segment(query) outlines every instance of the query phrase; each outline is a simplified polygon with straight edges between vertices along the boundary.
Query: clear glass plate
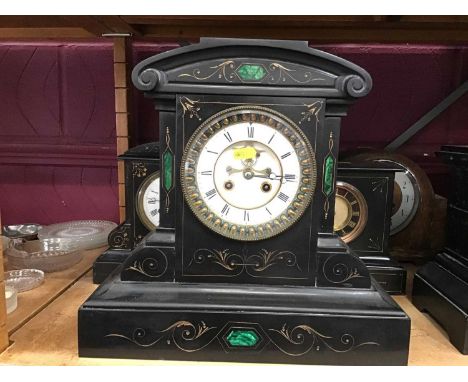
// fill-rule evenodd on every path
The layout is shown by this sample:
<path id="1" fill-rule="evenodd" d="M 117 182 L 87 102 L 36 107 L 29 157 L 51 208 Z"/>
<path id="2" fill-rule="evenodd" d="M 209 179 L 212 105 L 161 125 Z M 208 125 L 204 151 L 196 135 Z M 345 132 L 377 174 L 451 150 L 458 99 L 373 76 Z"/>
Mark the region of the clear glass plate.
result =
<path id="1" fill-rule="evenodd" d="M 39 231 L 38 236 L 40 240 L 51 239 L 67 239 L 72 241 L 81 249 L 93 249 L 105 245 L 109 234 L 117 225 L 116 223 L 108 221 L 98 220 L 83 220 L 79 221 L 73 221 L 55 224 L 44 227 Z"/>
<path id="2" fill-rule="evenodd" d="M 35 288 L 42 284 L 44 280 L 44 272 L 40 270 L 34 269 L 23 269 L 21 270 L 16 270 L 5 272 L 5 285 L 12 287 L 19 293 L 27 291 Z"/>
<path id="3" fill-rule="evenodd" d="M 8 258 L 10 269 L 20 269 L 27 268 L 38 269 L 47 272 L 54 272 L 67 269 L 76 264 L 81 260 L 82 256 L 78 246 L 69 240 L 53 239 L 47 239 L 43 241 L 35 240 L 16 244 L 12 247 L 8 248 L 5 252 Z"/>

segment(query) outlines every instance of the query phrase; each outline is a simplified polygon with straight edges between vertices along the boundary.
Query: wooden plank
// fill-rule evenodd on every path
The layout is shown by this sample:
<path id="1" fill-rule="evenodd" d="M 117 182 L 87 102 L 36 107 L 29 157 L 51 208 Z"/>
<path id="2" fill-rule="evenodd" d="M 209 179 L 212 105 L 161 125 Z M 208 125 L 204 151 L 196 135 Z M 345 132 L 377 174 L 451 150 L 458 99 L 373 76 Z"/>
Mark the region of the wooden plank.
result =
<path id="1" fill-rule="evenodd" d="M 83 258 L 79 263 L 67 270 L 51 273 L 46 273 L 44 283 L 35 289 L 18 294 L 18 308 L 7 317 L 7 328 L 10 335 L 17 330 L 60 295 L 72 285 L 81 277 L 90 270 L 95 260 L 103 251 L 107 247 L 100 248 L 83 252 Z"/>
<path id="2" fill-rule="evenodd" d="M 128 89 L 124 88 L 116 88 L 115 91 L 115 111 L 121 113 L 125 113 L 128 111 L 127 107 Z"/>
<path id="3" fill-rule="evenodd" d="M 119 209 L 119 215 L 120 221 L 121 223 L 125 221 L 126 217 L 126 213 L 125 208 L 124 206 L 120 206 Z"/>
<path id="4" fill-rule="evenodd" d="M 114 53 L 114 63 L 126 63 L 127 61 L 127 49 L 126 44 L 127 46 L 126 39 L 123 37 L 114 37 L 113 39 Z"/>
<path id="5" fill-rule="evenodd" d="M 161 365 L 174 364 L 174 361 L 123 360 L 79 358 L 77 354 L 77 311 L 79 307 L 96 288 L 92 283 L 92 274 L 89 272 L 20 329 L 10 336 L 15 345 L 10 347 L 0 355 L 0 363 L 7 364 L 30 365 Z M 406 296 L 398 296 L 394 298 L 410 316 L 412 321 L 412 327 L 409 358 L 409 365 L 468 365 L 468 358 L 457 351 L 450 343 L 446 335 L 435 322 L 414 307 Z M 188 362 L 177 362 L 177 364 L 191 364 Z"/>
<path id="6" fill-rule="evenodd" d="M 118 164 L 118 182 L 123 182 L 125 181 L 125 172 L 124 168 L 125 168 L 123 161 L 119 160 L 117 166 Z M 121 180 L 122 178 L 122 181 Z"/>
<path id="7" fill-rule="evenodd" d="M 255 26 L 247 27 L 240 25 L 221 26 L 199 25 L 146 25 L 141 27 L 145 37 L 171 39 L 195 39 L 200 36 L 211 37 L 225 37 L 287 39 L 307 40 L 313 43 L 339 43 L 378 42 L 395 43 L 399 42 L 410 43 L 466 43 L 468 39 L 468 28 L 457 28 L 453 26 L 445 28 L 433 28 L 415 29 L 403 28 L 397 23 L 398 28 L 390 27 L 390 25 L 382 25 L 378 28 L 372 26 L 360 27 L 353 25 L 309 26 L 301 26 L 273 25 L 262 27 Z"/>
<path id="8" fill-rule="evenodd" d="M 5 325 L 1 326 L 0 327 L 0 353 L 6 349 L 9 345 L 9 342 L 8 333 Z"/>
<path id="9" fill-rule="evenodd" d="M 128 113 L 116 113 L 116 133 L 117 137 L 128 137 Z"/>
<path id="10" fill-rule="evenodd" d="M 126 137 L 117 137 L 117 155 L 120 155 L 127 151 L 129 147 L 128 140 L 128 138 Z M 118 178 L 119 182 L 124 181 L 125 178 L 122 179 Z"/>
<path id="11" fill-rule="evenodd" d="M 94 38 L 95 35 L 81 28 L 76 27 L 52 28 L 0 28 L 0 39 L 12 39 L 16 40 L 31 39 L 69 39 Z"/>
<path id="12" fill-rule="evenodd" d="M 141 36 L 141 32 L 135 27 L 126 22 L 121 16 L 115 15 L 109 15 L 105 16 L 94 16 L 94 18 L 98 20 L 105 25 L 115 33 L 127 33 L 136 36 Z"/>
<path id="13" fill-rule="evenodd" d="M 118 187 L 119 189 L 119 206 L 125 206 L 125 184 L 123 183 L 119 183 Z"/>
<path id="14" fill-rule="evenodd" d="M 114 86 L 117 88 L 126 88 L 128 87 L 127 76 L 127 64 L 122 62 L 117 62 L 115 63 L 114 64 Z"/>

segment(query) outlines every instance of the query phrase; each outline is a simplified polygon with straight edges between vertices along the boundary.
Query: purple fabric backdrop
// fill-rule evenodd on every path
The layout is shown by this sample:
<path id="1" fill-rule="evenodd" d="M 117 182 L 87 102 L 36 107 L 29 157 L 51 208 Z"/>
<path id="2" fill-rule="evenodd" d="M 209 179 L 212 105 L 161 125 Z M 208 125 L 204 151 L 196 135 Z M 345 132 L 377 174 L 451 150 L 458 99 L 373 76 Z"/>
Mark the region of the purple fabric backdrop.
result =
<path id="1" fill-rule="evenodd" d="M 98 218 L 118 221 L 112 47 L 112 43 L 100 40 L 76 43 L 68 42 L 26 43 L 0 42 L 0 205 L 3 223 L 38 222 L 44 224 L 73 219 Z M 341 142 L 342 151 L 362 147 L 382 148 L 421 117 L 460 84 L 468 79 L 468 46 L 376 45 L 335 45 L 314 46 L 350 60 L 369 71 L 373 78 L 374 87 L 371 94 L 353 106 L 343 124 Z M 399 150 L 421 164 L 431 177 L 436 191 L 446 194 L 446 169 L 433 154 L 443 143 L 468 144 L 468 97 L 464 96 Z M 133 96 L 133 121 L 137 129 L 134 134 L 135 144 L 158 140 L 157 118 L 150 100 L 135 92 Z M 133 64 L 152 55 L 177 47 L 174 43 L 137 42 L 133 44 Z"/>

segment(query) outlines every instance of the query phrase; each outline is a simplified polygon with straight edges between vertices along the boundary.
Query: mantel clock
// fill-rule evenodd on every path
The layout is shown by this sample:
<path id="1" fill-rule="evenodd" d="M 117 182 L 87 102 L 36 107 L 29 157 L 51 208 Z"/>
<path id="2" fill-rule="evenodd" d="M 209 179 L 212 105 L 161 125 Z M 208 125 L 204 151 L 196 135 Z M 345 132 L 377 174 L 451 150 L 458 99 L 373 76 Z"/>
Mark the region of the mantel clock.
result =
<path id="1" fill-rule="evenodd" d="M 126 219 L 109 234 L 108 240 L 109 248 L 97 258 L 93 266 L 93 283 L 100 283 L 118 266 L 126 259 L 134 248 L 148 232 L 156 228 L 159 224 L 160 175 L 159 170 L 159 145 L 155 143 L 147 143 L 130 149 L 117 158 L 124 163 L 125 188 L 125 205 Z"/>
<path id="2" fill-rule="evenodd" d="M 133 84 L 154 101 L 159 114 L 161 180 L 159 226 L 146 235 L 125 260 L 82 306 L 79 312 L 79 351 L 81 356 L 256 362 L 346 364 L 407 364 L 410 319 L 371 278 L 365 265 L 333 231 L 337 158 L 341 120 L 353 100 L 367 95 L 373 85 L 369 74 L 360 67 L 332 55 L 309 48 L 306 42 L 263 40 L 201 39 L 200 43 L 157 55 L 139 63 L 132 72 Z"/>
<path id="3" fill-rule="evenodd" d="M 388 293 L 397 294 L 404 293 L 406 285 L 406 270 L 390 257 L 388 248 L 390 231 L 391 217 L 395 207 L 393 201 L 395 179 L 401 170 L 400 168 L 387 163 L 369 162 L 339 162 L 336 191 L 334 230 L 342 239 L 361 259 L 366 265 L 370 273 Z"/>

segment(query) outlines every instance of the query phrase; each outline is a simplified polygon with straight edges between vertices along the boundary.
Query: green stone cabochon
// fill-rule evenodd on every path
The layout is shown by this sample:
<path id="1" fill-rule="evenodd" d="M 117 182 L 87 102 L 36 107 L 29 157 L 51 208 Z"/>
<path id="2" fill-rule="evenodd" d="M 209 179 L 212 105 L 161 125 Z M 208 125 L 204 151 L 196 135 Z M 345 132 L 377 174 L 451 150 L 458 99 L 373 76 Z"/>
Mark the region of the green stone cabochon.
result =
<path id="1" fill-rule="evenodd" d="M 323 187 L 324 193 L 328 196 L 332 193 L 334 188 L 333 185 L 334 163 L 334 158 L 330 155 L 328 155 L 325 160 L 325 164 L 323 182 Z"/>
<path id="2" fill-rule="evenodd" d="M 228 335 L 226 339 L 229 344 L 233 347 L 252 347 L 256 345 L 259 340 L 258 334 L 251 330 L 240 330 L 236 329 L 231 331 Z"/>
<path id="3" fill-rule="evenodd" d="M 262 80 L 267 73 L 263 66 L 259 65 L 244 64 L 239 67 L 238 71 L 237 71 L 239 76 L 244 80 L 248 81 L 252 81 L 254 80 L 258 81 Z"/>
<path id="4" fill-rule="evenodd" d="M 164 176 L 164 187 L 168 192 L 172 187 L 172 175 L 173 171 L 172 164 L 173 155 L 170 151 L 166 151 L 163 155 L 164 172 L 163 176 Z"/>

